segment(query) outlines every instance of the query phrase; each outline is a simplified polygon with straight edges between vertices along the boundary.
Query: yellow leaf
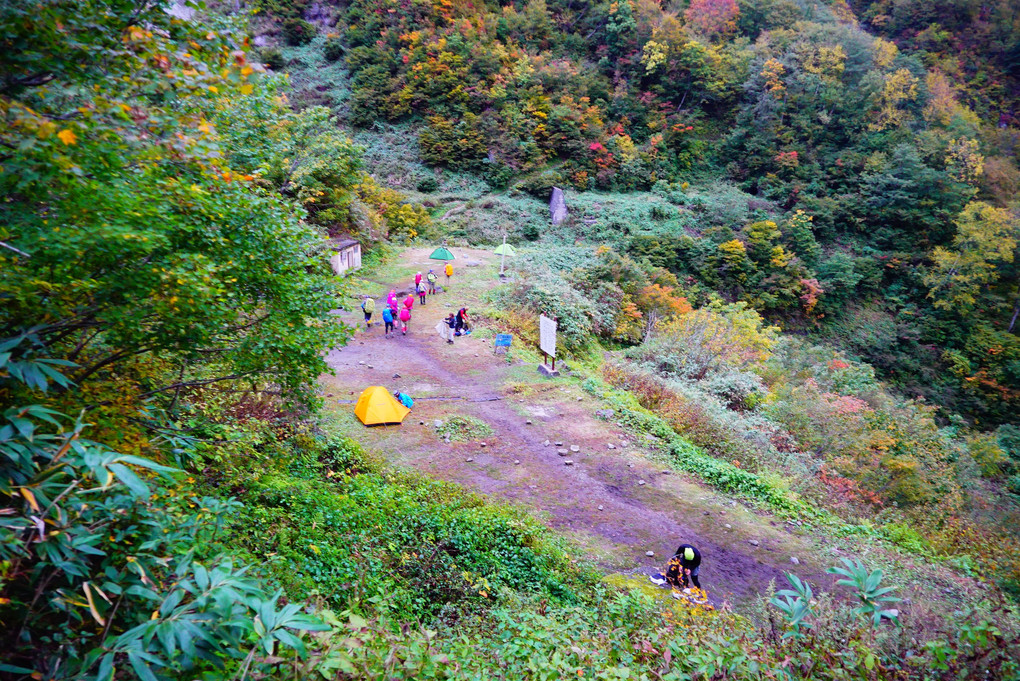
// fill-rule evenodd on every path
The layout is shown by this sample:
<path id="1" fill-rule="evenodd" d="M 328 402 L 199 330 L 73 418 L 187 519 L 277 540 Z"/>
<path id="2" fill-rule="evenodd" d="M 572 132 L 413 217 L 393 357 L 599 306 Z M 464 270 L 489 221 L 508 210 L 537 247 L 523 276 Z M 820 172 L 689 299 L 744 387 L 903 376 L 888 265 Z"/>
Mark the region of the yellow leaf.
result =
<path id="1" fill-rule="evenodd" d="M 76 144 L 77 139 L 75 134 L 70 129 L 64 129 L 56 134 L 65 145 L 72 145 Z"/>
<path id="2" fill-rule="evenodd" d="M 101 626 L 105 626 L 105 620 L 100 615 L 94 604 L 89 582 L 86 581 L 83 585 L 83 589 L 87 599 L 89 609 L 93 617 Z"/>
<path id="3" fill-rule="evenodd" d="M 219 94 L 218 93 L 218 89 L 214 86 L 209 86 L 208 89 L 211 92 Z"/>
<path id="4" fill-rule="evenodd" d="M 253 91 L 253 86 L 250 84 L 244 84 L 240 87 L 240 91 L 242 95 L 250 95 Z"/>
<path id="5" fill-rule="evenodd" d="M 241 70 L 241 76 L 246 77 L 250 75 L 254 72 L 254 69 L 250 66 L 245 65 Z"/>
<path id="6" fill-rule="evenodd" d="M 37 502 L 33 493 L 29 490 L 25 488 L 20 488 L 20 492 L 36 513 L 40 512 L 40 508 Z"/>

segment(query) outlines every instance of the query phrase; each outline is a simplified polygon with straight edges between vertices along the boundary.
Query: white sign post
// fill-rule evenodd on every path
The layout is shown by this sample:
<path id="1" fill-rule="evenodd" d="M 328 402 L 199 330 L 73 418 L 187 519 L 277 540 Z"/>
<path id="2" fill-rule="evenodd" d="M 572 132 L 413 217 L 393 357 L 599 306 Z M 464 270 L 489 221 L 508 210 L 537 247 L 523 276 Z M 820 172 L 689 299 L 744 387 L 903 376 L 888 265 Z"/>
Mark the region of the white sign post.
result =
<path id="1" fill-rule="evenodd" d="M 548 357 L 552 357 L 551 371 L 555 372 L 556 348 L 557 321 L 542 314 L 539 321 L 540 341 L 540 348 L 543 353 L 546 364 L 548 361 Z"/>

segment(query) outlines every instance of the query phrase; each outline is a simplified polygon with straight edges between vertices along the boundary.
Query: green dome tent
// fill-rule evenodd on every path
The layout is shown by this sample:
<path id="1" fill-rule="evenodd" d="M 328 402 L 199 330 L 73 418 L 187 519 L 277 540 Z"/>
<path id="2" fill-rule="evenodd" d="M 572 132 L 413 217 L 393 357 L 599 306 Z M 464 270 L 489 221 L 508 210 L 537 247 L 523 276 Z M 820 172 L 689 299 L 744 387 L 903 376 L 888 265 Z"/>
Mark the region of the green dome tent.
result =
<path id="1" fill-rule="evenodd" d="M 436 248 L 430 256 L 430 259 L 447 261 L 454 260 L 455 257 L 450 250 L 445 247 Z"/>

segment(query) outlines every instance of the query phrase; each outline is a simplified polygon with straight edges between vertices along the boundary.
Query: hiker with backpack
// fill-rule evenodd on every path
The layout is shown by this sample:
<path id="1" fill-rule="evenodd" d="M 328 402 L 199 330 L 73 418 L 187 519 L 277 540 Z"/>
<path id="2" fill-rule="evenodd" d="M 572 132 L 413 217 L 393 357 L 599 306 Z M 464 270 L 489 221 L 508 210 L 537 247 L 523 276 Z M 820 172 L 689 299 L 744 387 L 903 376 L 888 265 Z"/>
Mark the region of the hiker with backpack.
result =
<path id="1" fill-rule="evenodd" d="M 384 337 L 389 337 L 390 332 L 395 330 L 394 327 L 394 314 L 392 309 L 388 306 L 383 309 L 382 316 L 385 325 L 384 330 Z"/>
<path id="2" fill-rule="evenodd" d="M 446 286 L 444 290 L 448 290 L 450 286 L 450 281 L 453 274 L 453 267 L 451 263 L 447 262 L 445 269 L 446 282 Z"/>
<path id="3" fill-rule="evenodd" d="M 417 283 L 417 292 L 421 306 L 426 304 L 427 289 L 424 282 Z"/>
<path id="4" fill-rule="evenodd" d="M 406 305 L 399 311 L 399 317 L 402 327 L 402 334 L 405 335 L 407 334 L 408 324 L 411 318 L 411 306 Z M 413 306 L 413 300 L 412 303 Z"/>
<path id="5" fill-rule="evenodd" d="M 364 314 L 366 329 L 371 329 L 371 318 L 375 309 L 375 304 L 374 299 L 366 295 L 361 305 L 361 308 Z"/>
<path id="6" fill-rule="evenodd" d="M 436 295 L 436 285 L 438 278 L 432 269 L 429 269 L 428 273 L 426 276 L 426 280 L 428 284 L 428 295 Z"/>

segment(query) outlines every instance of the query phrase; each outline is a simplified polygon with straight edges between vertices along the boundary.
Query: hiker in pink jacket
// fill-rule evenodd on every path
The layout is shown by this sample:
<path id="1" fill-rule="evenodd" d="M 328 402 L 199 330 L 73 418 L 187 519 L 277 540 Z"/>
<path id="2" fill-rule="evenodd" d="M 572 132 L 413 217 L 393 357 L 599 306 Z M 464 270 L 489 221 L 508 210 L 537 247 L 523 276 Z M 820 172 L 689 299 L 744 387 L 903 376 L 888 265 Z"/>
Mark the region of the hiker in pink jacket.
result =
<path id="1" fill-rule="evenodd" d="M 423 278 L 421 271 L 417 272 L 414 279 L 415 283 L 415 290 L 417 290 L 421 283 Z"/>
<path id="2" fill-rule="evenodd" d="M 411 317 L 411 311 L 409 306 L 400 309 L 399 318 L 401 322 L 403 335 L 406 335 L 408 327 L 408 323 Z"/>
<path id="3" fill-rule="evenodd" d="M 392 311 L 395 316 L 398 311 L 398 304 L 395 289 L 391 289 L 387 298 L 387 305 Z"/>

